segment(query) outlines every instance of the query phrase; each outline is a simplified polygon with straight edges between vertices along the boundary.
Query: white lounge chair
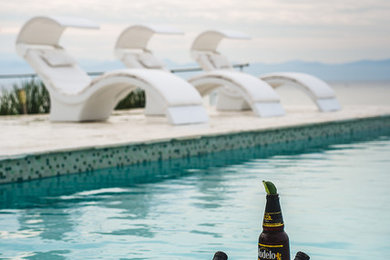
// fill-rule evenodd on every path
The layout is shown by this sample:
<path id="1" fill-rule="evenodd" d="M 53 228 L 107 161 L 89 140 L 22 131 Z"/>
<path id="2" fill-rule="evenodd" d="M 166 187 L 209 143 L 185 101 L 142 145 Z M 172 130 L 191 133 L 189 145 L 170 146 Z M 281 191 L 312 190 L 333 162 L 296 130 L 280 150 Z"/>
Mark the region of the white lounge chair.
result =
<path id="1" fill-rule="evenodd" d="M 67 27 L 72 27 L 92 29 L 98 29 L 97 25 L 86 19 L 63 17 L 35 17 L 28 21 L 23 27 L 19 33 L 16 43 L 17 52 L 26 60 L 37 73 L 44 83 L 50 94 L 51 103 L 50 120 L 55 121 L 80 121 L 103 120 L 107 119 L 118 102 L 134 89 L 140 88 L 146 91 L 146 114 L 153 114 L 154 110 L 166 116 L 172 124 L 204 123 L 208 120 L 206 112 L 202 105 L 202 99 L 196 90 L 186 81 L 174 76 L 170 73 L 160 70 L 128 69 L 113 71 L 92 79 L 79 67 L 77 63 L 59 44 L 60 37 Z"/>
<path id="2" fill-rule="evenodd" d="M 190 78 L 189 82 L 194 85 L 203 96 L 218 88 L 217 93 L 217 110 L 242 110 L 251 108 L 257 115 L 263 117 L 280 116 L 286 114 L 280 103 L 280 98 L 276 92 L 265 82 L 251 75 L 236 71 L 232 66 L 226 57 L 217 52 L 217 48 L 222 39 L 226 38 L 235 39 L 248 39 L 249 37 L 241 33 L 229 31 L 205 31 L 198 36 L 194 41 L 191 48 L 191 52 L 192 56 L 206 73 Z"/>
<path id="3" fill-rule="evenodd" d="M 260 79 L 266 82 L 275 88 L 285 85 L 291 85 L 302 89 L 317 105 L 320 111 L 324 112 L 331 111 L 336 111 L 340 109 L 340 105 L 336 98 L 334 91 L 328 84 L 318 78 L 308 74 L 291 72 L 284 72 L 280 73 L 273 73 L 261 75 Z M 226 57 L 217 52 L 217 49 L 219 42 L 222 38 L 249 39 L 240 33 L 234 32 L 236 33 L 221 31 L 218 32 L 212 31 L 201 33 L 195 41 L 192 48 L 192 52 L 194 57 L 203 69 L 207 71 L 226 69 L 231 70 L 232 68 Z M 222 96 L 219 100 L 229 100 L 229 97 Z"/>
<path id="4" fill-rule="evenodd" d="M 336 97 L 334 90 L 325 82 L 318 78 L 308 74 L 303 73 L 291 72 L 280 72 L 276 73 L 263 74 L 259 77 L 268 83 L 275 88 L 286 85 L 291 85 L 303 90 L 313 101 L 321 112 L 339 111 L 341 107 Z"/>

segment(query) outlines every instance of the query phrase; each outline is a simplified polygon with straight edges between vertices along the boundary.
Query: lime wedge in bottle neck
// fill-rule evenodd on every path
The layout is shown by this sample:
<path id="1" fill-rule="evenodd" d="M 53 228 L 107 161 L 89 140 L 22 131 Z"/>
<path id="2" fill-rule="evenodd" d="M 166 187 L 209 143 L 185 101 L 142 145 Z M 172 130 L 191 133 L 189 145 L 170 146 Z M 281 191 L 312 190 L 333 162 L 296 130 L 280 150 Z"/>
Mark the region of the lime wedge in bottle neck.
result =
<path id="1" fill-rule="evenodd" d="M 264 181 L 264 180 L 262 181 L 266 191 L 267 195 L 275 195 L 277 194 L 277 190 L 275 186 L 272 182 L 268 181 Z"/>

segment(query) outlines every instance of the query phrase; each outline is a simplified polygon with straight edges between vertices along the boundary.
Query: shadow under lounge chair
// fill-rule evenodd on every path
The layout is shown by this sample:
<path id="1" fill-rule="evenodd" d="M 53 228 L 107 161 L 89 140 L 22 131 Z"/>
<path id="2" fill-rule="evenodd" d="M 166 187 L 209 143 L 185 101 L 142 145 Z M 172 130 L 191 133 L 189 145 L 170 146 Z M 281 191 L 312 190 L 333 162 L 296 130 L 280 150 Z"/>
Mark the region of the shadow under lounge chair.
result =
<path id="1" fill-rule="evenodd" d="M 191 55 L 197 62 L 205 72 L 188 80 L 192 84 L 194 85 L 201 94 L 203 96 L 217 89 L 217 102 L 216 106 L 218 110 L 241 110 L 252 109 L 257 116 L 264 117 L 281 116 L 285 114 L 284 110 L 280 103 L 280 97 L 269 84 L 258 78 L 251 75 L 234 70 L 232 66 L 226 57 L 217 52 L 217 48 L 222 39 L 226 38 L 235 39 L 248 39 L 249 37 L 241 33 L 229 31 L 205 31 L 199 35 L 194 41 L 191 48 Z"/>
<path id="2" fill-rule="evenodd" d="M 99 29 L 97 25 L 87 19 L 64 17 L 53 17 L 35 17 L 25 23 L 19 33 L 16 43 L 17 52 L 25 59 L 41 78 L 49 92 L 51 101 L 50 120 L 55 121 L 91 121 L 107 119 L 119 101 L 125 97 L 132 91 L 138 88 L 145 90 L 146 96 L 146 111 L 160 111 L 159 115 L 165 115 L 171 124 L 177 125 L 181 124 L 204 123 L 208 121 L 207 113 L 202 105 L 202 99 L 197 91 L 186 81 L 173 76 L 169 73 L 161 70 L 127 69 L 111 71 L 92 79 L 79 66 L 76 62 L 59 43 L 60 38 L 64 30 L 69 27 L 92 29 Z"/>

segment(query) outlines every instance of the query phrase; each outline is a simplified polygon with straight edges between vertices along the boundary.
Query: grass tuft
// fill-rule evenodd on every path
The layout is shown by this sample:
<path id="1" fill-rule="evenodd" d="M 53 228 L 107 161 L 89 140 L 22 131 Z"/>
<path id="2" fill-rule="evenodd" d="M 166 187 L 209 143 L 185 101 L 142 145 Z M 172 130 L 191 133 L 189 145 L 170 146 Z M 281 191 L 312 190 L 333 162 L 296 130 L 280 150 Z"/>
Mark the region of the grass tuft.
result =
<path id="1" fill-rule="evenodd" d="M 5 115 L 34 114 L 50 113 L 50 98 L 49 93 L 42 82 L 32 78 L 31 80 L 23 81 L 20 85 L 14 84 L 11 90 L 0 89 L 0 115 Z M 119 102 L 115 109 L 123 109 L 140 108 L 145 106 L 145 94 L 143 90 L 139 89 L 131 92 L 129 95 Z"/>

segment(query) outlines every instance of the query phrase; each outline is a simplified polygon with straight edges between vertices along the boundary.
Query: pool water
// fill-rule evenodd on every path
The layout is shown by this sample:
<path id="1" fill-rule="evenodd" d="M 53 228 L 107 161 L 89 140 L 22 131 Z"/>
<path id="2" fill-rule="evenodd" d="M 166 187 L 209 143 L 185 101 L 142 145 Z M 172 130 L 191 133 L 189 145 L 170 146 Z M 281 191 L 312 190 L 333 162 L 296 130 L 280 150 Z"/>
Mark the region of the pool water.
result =
<path id="1" fill-rule="evenodd" d="M 211 259 L 215 251 L 222 250 L 228 254 L 230 259 L 257 259 L 257 240 L 260 233 L 265 203 L 265 192 L 261 183 L 263 179 L 272 181 L 278 186 L 286 229 L 289 236 L 292 256 L 299 250 L 306 252 L 315 260 L 344 259 L 390 259 L 390 159 L 390 137 L 381 137 L 376 139 L 349 144 L 341 144 L 291 153 L 285 151 L 282 155 L 257 148 L 226 152 L 185 159 L 151 163 L 116 169 L 111 169 L 82 174 L 0 186 L 0 259 Z"/>

